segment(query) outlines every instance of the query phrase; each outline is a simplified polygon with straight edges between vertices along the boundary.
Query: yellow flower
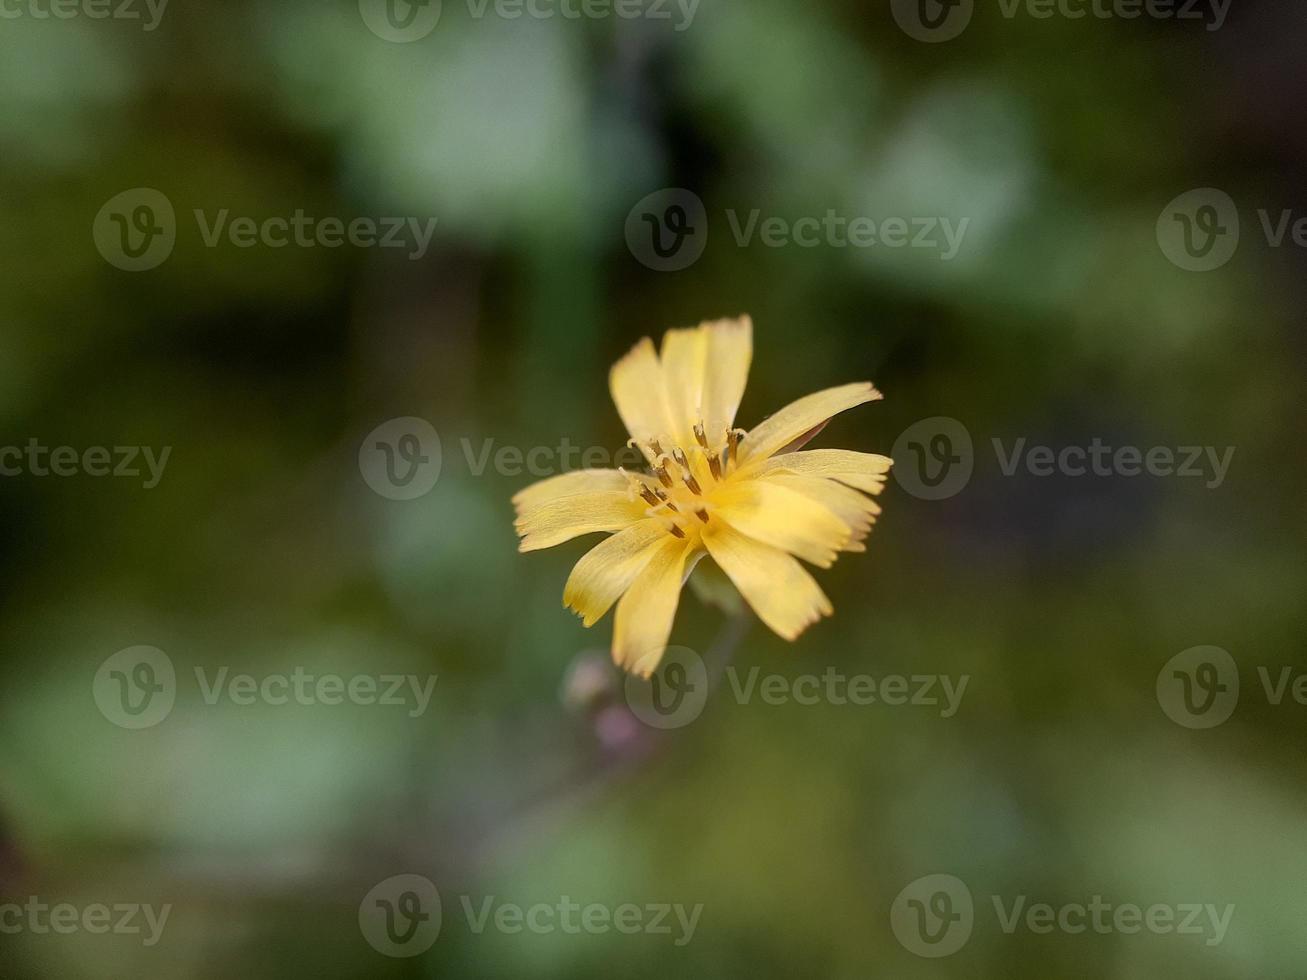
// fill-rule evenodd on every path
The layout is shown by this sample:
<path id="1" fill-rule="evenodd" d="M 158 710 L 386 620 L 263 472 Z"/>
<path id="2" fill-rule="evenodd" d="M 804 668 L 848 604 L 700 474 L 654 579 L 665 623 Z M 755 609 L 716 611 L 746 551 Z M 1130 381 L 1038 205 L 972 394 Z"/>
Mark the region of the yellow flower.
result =
<path id="1" fill-rule="evenodd" d="M 612 656 L 621 667 L 648 677 L 665 652 L 682 586 L 697 562 L 707 554 L 722 569 L 762 621 L 789 641 L 833 608 L 823 591 L 795 557 L 826 569 L 843 551 L 860 551 L 881 508 L 869 497 L 882 491 L 892 461 L 886 456 L 832 449 L 796 451 L 837 413 L 883 397 L 870 383 L 854 383 L 817 392 L 788 405 L 747 432 L 733 427 L 752 357 L 752 322 L 747 316 L 666 331 L 659 354 L 649 338 L 644 338 L 610 370 L 610 392 L 634 445 L 646 456 L 650 474 L 608 469 L 578 470 L 538 482 L 514 496 L 521 552 L 548 548 L 589 532 L 612 532 L 578 561 L 565 585 L 563 601 L 589 628 L 616 603 Z"/>

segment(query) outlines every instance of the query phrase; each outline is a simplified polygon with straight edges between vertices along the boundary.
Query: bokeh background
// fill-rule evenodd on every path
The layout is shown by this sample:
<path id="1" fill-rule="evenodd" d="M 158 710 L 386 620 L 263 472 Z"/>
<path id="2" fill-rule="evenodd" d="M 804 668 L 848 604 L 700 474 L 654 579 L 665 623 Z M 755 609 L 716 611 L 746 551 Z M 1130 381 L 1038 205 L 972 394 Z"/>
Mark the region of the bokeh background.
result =
<path id="1" fill-rule="evenodd" d="M 1256 668 L 1304 670 L 1302 248 L 1269 246 L 1254 215 L 1303 207 L 1305 13 L 1292 2 L 1241 2 L 1218 30 L 1180 20 L 1011 16 L 982 1 L 964 33 L 939 45 L 909 38 L 885 3 L 702 0 L 690 20 L 505 17 L 447 0 L 435 30 L 408 44 L 378 37 L 353 2 L 173 2 L 153 30 L 119 19 L 0 19 L 0 445 L 173 447 L 161 481 L 22 473 L 0 479 L 0 901 L 172 904 L 158 945 L 127 935 L 0 933 L 0 977 L 763 976 L 1297 976 L 1306 970 L 1303 705 L 1268 702 Z M 757 324 L 744 426 L 815 388 L 870 377 L 887 398 L 834 421 L 817 444 L 886 452 L 919 419 L 956 418 L 975 442 L 974 475 L 955 496 L 927 501 L 891 480 L 869 549 L 818 575 L 837 611 L 791 647 L 755 624 L 733 649 L 735 667 L 769 674 L 968 675 L 957 714 L 919 706 L 740 703 L 723 684 L 691 725 L 661 733 L 633 721 L 604 658 L 612 617 L 587 632 L 559 604 L 563 580 L 585 543 L 518 556 L 509 497 L 534 477 L 475 468 L 463 447 L 621 446 L 625 438 L 606 394 L 606 367 L 642 335 L 747 311 Z M 947 263 L 933 250 L 738 245 L 723 214 L 969 218 L 964 247 Z M 1004 475 L 991 442 L 1086 446 L 1095 436 L 1113 445 L 1237 447 L 1227 479 Z M 205 245 L 191 212 L 439 219 L 430 250 Z M 193 668 L 214 672 L 436 675 L 431 707 L 205 704 Z M 1234 904 L 1226 936 L 1002 932 L 989 896 L 1011 901 Z M 694 936 L 473 932 L 459 900 L 703 905 Z M 1180 193 L 1219 187 L 1240 205 L 1244 235 L 1234 260 L 1212 273 L 1182 271 L 1158 248 L 1157 216 Z M 976 899 L 971 941 L 946 960 L 921 959 L 895 939 L 889 909 L 907 883 L 933 872 L 958 876 Z M 417 958 L 384 957 L 361 935 L 358 906 L 377 883 L 402 872 L 428 876 L 444 898 L 440 938 Z M 111 724 L 92 695 L 97 669 L 114 652 L 144 643 L 168 653 L 180 683 L 168 718 L 142 731 Z M 1154 693 L 1164 663 L 1208 643 L 1230 651 L 1243 679 L 1239 706 L 1227 723 L 1200 731 L 1173 722 Z M 129 273 L 105 260 L 91 229 L 105 202 L 139 186 L 158 189 L 177 209 L 176 249 L 158 268 Z M 426 418 L 444 447 L 439 482 L 413 501 L 374 493 L 358 465 L 363 437 L 389 419 Z M 706 204 L 709 232 L 701 258 L 677 272 L 651 270 L 626 243 L 634 204 L 662 188 L 689 188 Z M 686 593 L 672 642 L 709 651 L 724 616 Z"/>

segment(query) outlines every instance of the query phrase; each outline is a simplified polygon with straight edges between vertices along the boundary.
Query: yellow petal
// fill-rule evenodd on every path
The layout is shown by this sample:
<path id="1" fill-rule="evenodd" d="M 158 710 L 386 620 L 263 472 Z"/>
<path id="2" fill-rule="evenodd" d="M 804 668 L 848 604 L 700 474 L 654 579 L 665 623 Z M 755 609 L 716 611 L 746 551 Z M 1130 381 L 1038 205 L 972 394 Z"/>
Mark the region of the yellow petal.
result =
<path id="1" fill-rule="evenodd" d="M 866 551 L 863 543 L 882 509 L 875 501 L 856 490 L 828 478 L 802 475 L 782 471 L 765 474 L 760 478 L 765 482 L 785 487 L 821 504 L 852 529 L 852 535 L 841 551 Z"/>
<path id="2" fill-rule="evenodd" d="M 737 411 L 745 389 L 752 356 L 752 321 L 747 315 L 736 319 L 723 319 L 706 324 L 704 328 L 707 334 L 707 352 L 703 387 L 702 410 L 703 420 L 710 440 L 719 440 L 726 429 L 734 423 Z"/>
<path id="3" fill-rule="evenodd" d="M 693 428 L 701 419 L 701 413 L 708 342 L 707 332 L 703 328 L 669 329 L 663 336 L 661 351 L 661 362 L 669 409 L 674 427 L 668 434 L 675 445 L 688 449 L 696 445 Z"/>
<path id="4" fill-rule="evenodd" d="M 526 552 L 550 547 L 587 533 L 621 530 L 646 517 L 647 505 L 642 501 L 633 499 L 628 489 L 583 492 L 556 498 L 523 510 L 515 522 L 516 531 L 523 539 L 519 545 L 519 551 Z"/>
<path id="5" fill-rule="evenodd" d="M 817 449 L 782 454 L 765 460 L 758 468 L 758 474 L 787 471 L 802 475 L 832 478 L 848 486 L 877 495 L 883 488 L 893 460 L 887 456 L 837 449 Z"/>
<path id="6" fill-rule="evenodd" d="M 582 469 L 568 472 L 536 482 L 515 494 L 512 501 L 519 512 L 556 498 L 587 491 L 624 489 L 630 484 L 627 476 L 617 470 L 605 469 Z"/>
<path id="7" fill-rule="evenodd" d="M 830 567 L 851 536 L 851 527 L 820 502 L 773 481 L 753 479 L 725 485 L 713 495 L 713 519 L 727 522 L 738 531 L 761 542 L 784 550 L 820 567 Z"/>
<path id="8" fill-rule="evenodd" d="M 685 575 L 686 562 L 690 549 L 686 541 L 669 536 L 666 542 L 657 546 L 649 562 L 636 577 L 617 605 L 615 616 L 612 655 L 615 662 L 626 670 L 648 677 L 658 665 L 666 648 Z"/>
<path id="9" fill-rule="evenodd" d="M 694 328 L 668 330 L 663 337 L 660 358 L 673 429 L 671 434 L 677 444 L 688 450 L 695 445 L 694 426 L 703 422 L 706 436 L 714 447 L 723 441 L 726 428 L 732 424 L 746 385 L 752 352 L 752 322 L 746 317 L 707 321 Z"/>
<path id="10" fill-rule="evenodd" d="M 646 443 L 651 439 L 668 436 L 674 431 L 668 406 L 662 369 L 652 342 L 646 336 L 611 368 L 609 379 L 610 393 L 621 418 L 631 436 L 640 443 Z"/>
<path id="11" fill-rule="evenodd" d="M 740 463 L 756 462 L 766 459 L 788 444 L 842 411 L 884 397 L 869 382 L 860 382 L 824 390 L 804 397 L 783 408 L 765 420 L 748 433 L 741 446 Z"/>
<path id="12" fill-rule="evenodd" d="M 739 533 L 721 521 L 714 521 L 703 531 L 703 541 L 710 555 L 734 583 L 759 618 L 784 639 L 793 640 L 807 627 L 832 611 L 830 602 L 808 572 L 791 555 Z"/>
<path id="13" fill-rule="evenodd" d="M 629 587 L 636 577 L 647 565 L 660 545 L 670 537 L 664 522 L 656 519 L 645 519 L 604 540 L 589 551 L 577 562 L 565 585 L 563 604 L 581 616 L 584 626 L 589 627 L 599 620 Z"/>

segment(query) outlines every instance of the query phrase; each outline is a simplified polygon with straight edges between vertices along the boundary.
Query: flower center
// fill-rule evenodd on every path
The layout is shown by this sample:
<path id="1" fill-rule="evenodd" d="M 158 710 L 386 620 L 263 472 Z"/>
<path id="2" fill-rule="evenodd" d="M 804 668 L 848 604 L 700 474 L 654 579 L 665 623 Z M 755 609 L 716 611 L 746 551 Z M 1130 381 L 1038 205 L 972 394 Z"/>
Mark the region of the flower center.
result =
<path id="1" fill-rule="evenodd" d="M 745 434 L 743 430 L 727 428 L 720 439 L 710 443 L 704 425 L 701 419 L 693 427 L 695 443 L 687 449 L 666 438 L 654 438 L 639 446 L 648 458 L 657 484 L 630 476 L 634 489 L 649 505 L 649 514 L 665 520 L 669 533 L 683 539 L 698 532 L 711 521 L 713 491 L 728 480 L 738 464 L 738 447 Z M 665 444 L 670 446 L 670 452 L 664 449 Z"/>

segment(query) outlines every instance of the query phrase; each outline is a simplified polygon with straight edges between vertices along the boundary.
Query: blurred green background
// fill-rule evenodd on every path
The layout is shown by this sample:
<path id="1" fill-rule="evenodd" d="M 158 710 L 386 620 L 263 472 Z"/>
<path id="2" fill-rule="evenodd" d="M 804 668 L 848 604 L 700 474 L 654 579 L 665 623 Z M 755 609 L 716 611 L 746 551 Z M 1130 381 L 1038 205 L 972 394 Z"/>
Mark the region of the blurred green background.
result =
<path id="1" fill-rule="evenodd" d="M 0 22 L 0 446 L 172 447 L 161 480 L 24 473 L 0 477 L 0 902 L 171 904 L 163 937 L 0 931 L 0 977 L 767 976 L 1301 976 L 1306 969 L 1303 705 L 1266 697 L 1256 668 L 1304 670 L 1301 249 L 1269 246 L 1254 215 L 1300 206 L 1307 90 L 1297 69 L 1307 21 L 1292 3 L 1242 4 L 1216 32 L 1182 20 L 1009 16 L 983 1 L 963 34 L 938 45 L 912 39 L 884 3 L 701 0 L 691 19 L 519 17 L 446 0 L 434 31 L 404 44 L 379 36 L 356 2 L 174 2 L 152 30 L 125 18 L 39 18 L 27 2 Z M 659 733 L 626 712 L 621 679 L 604 665 L 612 617 L 587 632 L 559 604 L 565 574 L 590 540 L 518 556 L 509 496 L 535 478 L 473 465 L 484 447 L 622 446 L 606 368 L 642 335 L 745 311 L 755 318 L 755 358 L 741 425 L 818 388 L 869 377 L 887 398 L 834 421 L 816 444 L 888 453 L 909 425 L 937 415 L 959 420 L 975 443 L 974 475 L 953 497 L 925 500 L 891 479 L 868 551 L 817 575 L 837 611 L 791 646 L 754 624 L 733 653 L 739 673 L 969 676 L 957 714 L 922 706 L 743 703 L 724 682 L 691 725 Z M 1227 479 L 1004 475 L 991 440 L 1059 446 L 1235 446 Z M 944 217 L 970 224 L 951 262 L 930 249 L 737 244 L 725 214 Z M 430 250 L 206 245 L 194 213 L 438 219 Z M 195 671 L 436 676 L 430 707 L 205 703 Z M 1234 905 L 1225 936 L 1002 930 L 990 896 L 1005 902 Z M 660 934 L 474 931 L 461 903 L 702 904 L 691 942 Z M 1178 194 L 1216 186 L 1240 204 L 1244 235 L 1235 259 L 1212 273 L 1182 271 L 1158 248 L 1157 217 Z M 1238 708 L 1224 725 L 1193 730 L 1170 719 L 1155 694 L 1159 670 L 1183 649 L 1210 644 L 1230 651 L 1243 681 Z M 936 872 L 965 881 L 976 903 L 971 939 L 948 959 L 921 959 L 895 937 L 890 909 L 905 885 Z M 444 900 L 440 937 L 419 957 L 391 958 L 364 941 L 359 905 L 377 884 L 399 873 L 429 877 Z M 96 673 L 111 654 L 143 644 L 165 650 L 179 678 L 173 711 L 152 728 L 121 728 L 96 705 Z M 368 432 L 409 415 L 430 421 L 444 448 L 439 479 L 425 496 L 400 501 L 371 490 L 358 461 Z M 633 206 L 661 188 L 689 188 L 705 202 L 709 230 L 701 258 L 677 272 L 649 268 L 625 238 Z M 106 260 L 92 226 L 106 201 L 145 186 L 176 208 L 176 248 L 158 267 L 131 273 Z M 671 642 L 708 651 L 723 615 L 685 593 Z"/>

